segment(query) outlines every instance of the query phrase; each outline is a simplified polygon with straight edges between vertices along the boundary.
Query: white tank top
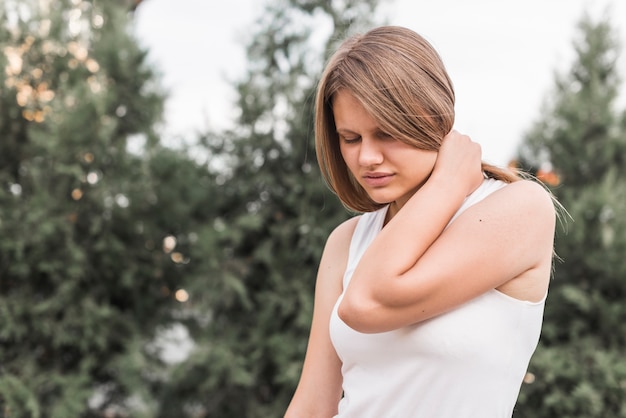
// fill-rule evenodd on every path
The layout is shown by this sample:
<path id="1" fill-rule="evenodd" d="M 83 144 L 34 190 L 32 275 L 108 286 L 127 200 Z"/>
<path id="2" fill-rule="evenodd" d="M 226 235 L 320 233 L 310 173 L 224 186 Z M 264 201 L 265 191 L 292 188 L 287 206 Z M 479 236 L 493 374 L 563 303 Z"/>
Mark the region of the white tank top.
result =
<path id="1" fill-rule="evenodd" d="M 339 297 L 330 318 L 330 333 L 332 342 L 342 363 L 343 387 L 344 395 L 339 404 L 338 418 L 510 418 L 529 362 L 539 340 L 545 299 L 537 303 L 518 300 L 493 289 L 449 312 L 414 325 L 383 333 L 363 334 L 348 327 L 337 315 L 337 307 L 343 296 Z M 363 214 L 359 220 L 351 241 L 348 261 L 343 283 L 345 289 L 359 260 L 368 246 L 382 228 L 386 212 L 384 208 L 379 211 Z M 453 219 L 466 209 L 507 184 L 493 179 L 485 179 L 481 186 L 467 198 Z"/>

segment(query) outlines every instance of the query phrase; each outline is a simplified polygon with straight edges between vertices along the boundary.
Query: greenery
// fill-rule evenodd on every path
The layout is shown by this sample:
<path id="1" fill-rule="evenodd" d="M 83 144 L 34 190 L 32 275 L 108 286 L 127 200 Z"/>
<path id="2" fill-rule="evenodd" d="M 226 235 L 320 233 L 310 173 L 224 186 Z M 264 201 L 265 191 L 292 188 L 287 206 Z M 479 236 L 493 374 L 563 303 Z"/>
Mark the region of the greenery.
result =
<path id="1" fill-rule="evenodd" d="M 619 45 L 609 21 L 594 22 L 586 15 L 579 23 L 579 36 L 574 45 L 577 57 L 568 74 L 556 76 L 555 90 L 546 105 L 542 116 L 529 131 L 520 148 L 519 159 L 522 166 L 537 171 L 552 172 L 553 192 L 571 215 L 572 221 L 559 231 L 556 242 L 556 251 L 563 261 L 557 262 L 545 312 L 545 320 L 540 345 L 529 368 L 536 376 L 534 383 L 524 387 L 515 417 L 593 417 L 614 418 L 626 416 L 626 360 L 623 355 L 626 345 L 626 306 L 623 302 L 626 295 L 626 219 L 623 215 L 626 211 L 626 110 L 616 108 L 620 83 L 618 68 Z"/>
<path id="2" fill-rule="evenodd" d="M 79 417 L 142 415 L 156 408 L 152 386 L 160 381 L 165 366 L 158 350 L 159 337 L 179 318 L 182 304 L 174 297 L 191 282 L 197 281 L 201 266 L 188 262 L 190 243 L 198 224 L 206 225 L 216 187 L 204 167 L 192 163 L 186 153 L 161 147 L 155 128 L 160 121 L 164 96 L 157 77 L 146 61 L 146 55 L 130 35 L 128 11 L 117 2 L 37 1 L 5 1 L 0 5 L 0 220 L 0 384 L 0 415 L 10 417 Z"/>
<path id="3" fill-rule="evenodd" d="M 356 28 L 372 26 L 378 1 L 277 0 L 269 5 L 250 33 L 248 72 L 235 86 L 240 113 L 232 131 L 203 133 L 175 148 L 164 147 L 159 136 L 165 96 L 159 77 L 132 35 L 132 1 L 40 0 L 4 0 L 0 5 L 0 241 L 0 416 L 35 418 L 60 417 L 281 417 L 297 383 L 308 337 L 316 269 L 326 237 L 333 227 L 351 215 L 323 184 L 316 162 L 313 139 L 313 103 L 315 84 L 334 42 Z M 619 82 L 616 64 L 619 49 L 610 23 L 583 18 L 575 48 L 578 56 L 569 73 L 559 76 L 541 117 L 528 132 L 519 151 L 519 164 L 553 184 L 553 191 L 574 218 L 557 236 L 556 249 L 564 262 L 556 262 L 541 343 L 529 370 L 535 380 L 523 387 L 515 417 L 626 417 L 626 362 L 622 356 L 626 345 L 626 261 L 626 188 L 626 112 L 615 108 Z M 175 359 L 167 339 L 179 332 L 190 346 Z"/>

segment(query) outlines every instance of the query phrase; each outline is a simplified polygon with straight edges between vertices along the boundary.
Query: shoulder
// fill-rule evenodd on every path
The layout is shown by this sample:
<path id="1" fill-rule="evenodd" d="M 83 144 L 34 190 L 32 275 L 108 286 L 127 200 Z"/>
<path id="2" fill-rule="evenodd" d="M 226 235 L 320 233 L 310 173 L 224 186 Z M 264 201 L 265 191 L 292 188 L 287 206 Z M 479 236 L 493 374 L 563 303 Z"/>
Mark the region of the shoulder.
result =
<path id="1" fill-rule="evenodd" d="M 336 252 L 348 251 L 351 240 L 359 220 L 362 215 L 357 215 L 339 224 L 330 234 L 327 240 L 325 253 L 329 251 Z"/>
<path id="2" fill-rule="evenodd" d="M 322 277 L 327 276 L 335 276 L 342 277 L 346 268 L 349 255 L 351 239 L 357 224 L 361 216 L 356 216 L 345 221 L 336 227 L 330 234 L 327 239 L 320 262 L 319 272 Z M 330 279 L 333 281 L 336 279 Z"/>
<path id="3" fill-rule="evenodd" d="M 537 238 L 544 236 L 548 237 L 553 235 L 556 221 L 556 210 L 555 201 L 551 193 L 541 184 L 532 180 L 523 179 L 508 184 L 492 193 L 483 200 L 467 211 L 470 219 L 479 222 L 491 219 L 493 225 L 501 232 L 512 236 L 533 235 Z"/>
<path id="4" fill-rule="evenodd" d="M 352 237 L 360 216 L 356 216 L 345 221 L 339 225 L 332 231 L 328 237 L 323 251 L 318 270 L 316 298 L 323 302 L 317 302 L 322 304 L 331 309 L 342 290 L 342 279 L 346 269 L 349 256 L 350 244 Z"/>
<path id="5" fill-rule="evenodd" d="M 552 235 L 556 218 L 556 211 L 555 202 L 552 195 L 544 186 L 533 180 L 522 179 L 511 183 L 505 184 L 466 210 L 453 224 L 457 229 L 462 225 L 471 225 L 475 223 L 481 224 L 483 228 L 490 226 L 501 233 L 513 236 L 526 235 L 532 231 L 537 236 Z"/>
<path id="6" fill-rule="evenodd" d="M 548 217 L 554 217 L 556 213 L 555 208 L 555 201 L 553 195 L 541 184 L 532 180 L 524 179 L 509 184 L 498 191 L 500 200 L 505 200 L 522 211 L 526 211 L 531 212 L 536 215 L 542 215 Z"/>

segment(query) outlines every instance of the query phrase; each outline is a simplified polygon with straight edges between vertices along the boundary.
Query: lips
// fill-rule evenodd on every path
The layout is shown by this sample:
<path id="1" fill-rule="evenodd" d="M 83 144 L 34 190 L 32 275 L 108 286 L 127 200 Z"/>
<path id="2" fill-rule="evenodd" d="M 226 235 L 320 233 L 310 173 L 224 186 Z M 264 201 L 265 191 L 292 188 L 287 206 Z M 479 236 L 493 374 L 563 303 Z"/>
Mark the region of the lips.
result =
<path id="1" fill-rule="evenodd" d="M 370 187 L 381 187 L 385 186 L 390 183 L 394 175 L 390 173 L 376 172 L 367 172 L 362 177 L 363 181 Z"/>

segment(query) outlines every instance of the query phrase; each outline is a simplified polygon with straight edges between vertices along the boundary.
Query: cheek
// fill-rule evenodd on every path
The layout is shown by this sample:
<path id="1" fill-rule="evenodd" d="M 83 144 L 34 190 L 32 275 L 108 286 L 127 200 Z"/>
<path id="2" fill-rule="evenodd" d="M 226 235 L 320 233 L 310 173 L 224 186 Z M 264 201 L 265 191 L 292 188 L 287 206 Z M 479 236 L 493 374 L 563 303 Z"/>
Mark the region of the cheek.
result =
<path id="1" fill-rule="evenodd" d="M 428 167 L 428 171 L 430 174 L 433 170 L 438 156 L 437 152 L 432 151 L 434 152 L 429 152 L 429 154 L 427 159 L 426 166 Z"/>
<path id="2" fill-rule="evenodd" d="M 434 168 L 437 158 L 437 153 L 428 151 L 421 151 L 416 155 L 414 156 L 412 165 L 415 170 L 415 174 L 419 176 L 429 176 L 432 172 Z"/>
<path id="3" fill-rule="evenodd" d="M 351 162 L 351 160 L 349 152 L 343 147 L 339 147 L 340 154 L 343 161 L 345 170 L 346 170 L 347 174 L 350 178 L 354 178 L 354 168 Z"/>
<path id="4" fill-rule="evenodd" d="M 339 148 L 341 156 L 347 167 L 352 171 L 355 160 L 354 152 L 349 148 L 341 146 Z"/>

